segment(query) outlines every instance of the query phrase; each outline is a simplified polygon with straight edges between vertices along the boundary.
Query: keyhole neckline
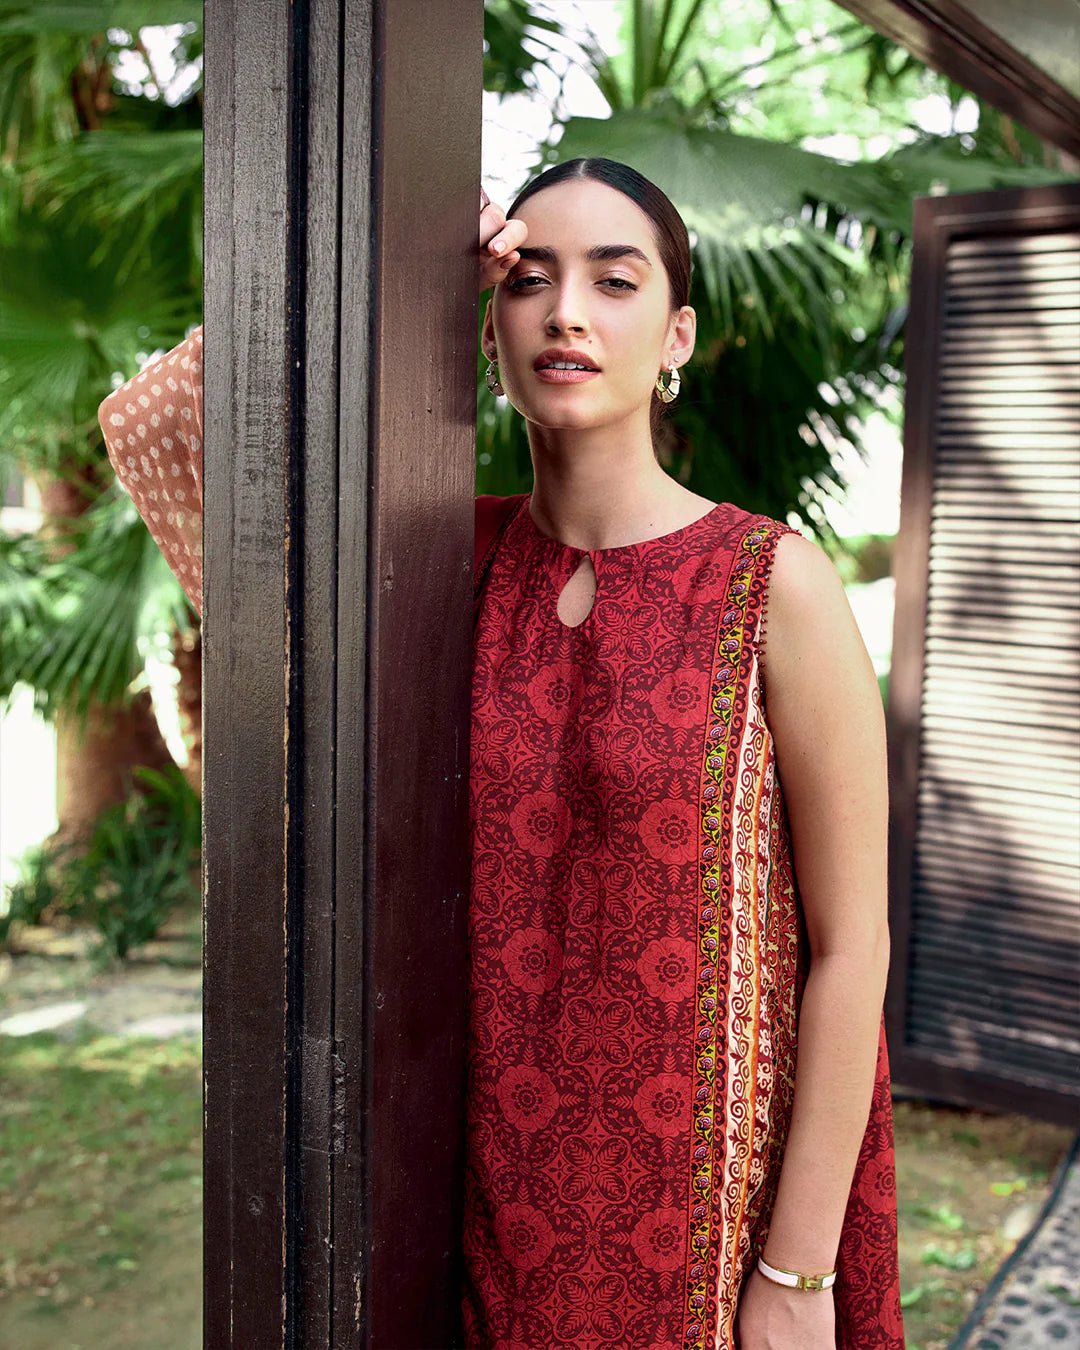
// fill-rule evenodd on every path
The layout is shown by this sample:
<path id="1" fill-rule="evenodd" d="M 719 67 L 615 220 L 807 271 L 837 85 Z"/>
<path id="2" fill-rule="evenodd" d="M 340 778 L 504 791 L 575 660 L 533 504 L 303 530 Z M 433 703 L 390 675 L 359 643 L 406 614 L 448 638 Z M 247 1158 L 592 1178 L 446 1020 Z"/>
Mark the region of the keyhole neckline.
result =
<path id="1" fill-rule="evenodd" d="M 534 537 L 557 550 L 579 559 L 588 556 L 598 556 L 607 557 L 623 555 L 631 555 L 654 545 L 677 546 L 686 537 L 716 516 L 722 509 L 725 503 L 717 503 L 700 517 L 677 529 L 658 536 L 622 545 L 591 549 L 586 549 L 567 544 L 541 530 L 531 513 L 531 492 L 524 495 L 520 514 L 524 517 L 524 522 Z"/>

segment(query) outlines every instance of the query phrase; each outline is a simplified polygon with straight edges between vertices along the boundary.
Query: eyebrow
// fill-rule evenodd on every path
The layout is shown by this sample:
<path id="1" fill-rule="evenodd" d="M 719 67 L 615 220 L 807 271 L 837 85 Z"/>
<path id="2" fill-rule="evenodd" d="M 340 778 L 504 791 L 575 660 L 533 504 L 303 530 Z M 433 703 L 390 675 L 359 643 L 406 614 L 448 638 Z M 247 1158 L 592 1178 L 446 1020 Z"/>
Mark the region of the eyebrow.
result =
<path id="1" fill-rule="evenodd" d="M 646 254 L 639 248 L 630 244 L 597 244 L 586 249 L 583 255 L 587 261 L 613 261 L 626 256 L 638 259 L 651 268 L 652 264 Z M 521 245 L 517 250 L 521 259 L 543 262 L 554 263 L 558 261 L 558 252 L 549 246 L 537 246 Z"/>

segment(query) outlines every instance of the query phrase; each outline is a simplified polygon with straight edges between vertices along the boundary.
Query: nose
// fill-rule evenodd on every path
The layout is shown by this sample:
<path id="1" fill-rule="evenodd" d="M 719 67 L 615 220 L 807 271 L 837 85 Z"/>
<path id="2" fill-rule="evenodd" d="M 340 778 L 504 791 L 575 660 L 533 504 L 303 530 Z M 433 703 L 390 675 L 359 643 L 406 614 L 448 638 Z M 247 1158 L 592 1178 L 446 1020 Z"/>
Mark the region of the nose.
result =
<path id="1" fill-rule="evenodd" d="M 546 321 L 546 330 L 553 334 L 561 331 L 585 334 L 589 328 L 583 294 L 583 286 L 564 279 L 552 288 L 552 305 Z"/>

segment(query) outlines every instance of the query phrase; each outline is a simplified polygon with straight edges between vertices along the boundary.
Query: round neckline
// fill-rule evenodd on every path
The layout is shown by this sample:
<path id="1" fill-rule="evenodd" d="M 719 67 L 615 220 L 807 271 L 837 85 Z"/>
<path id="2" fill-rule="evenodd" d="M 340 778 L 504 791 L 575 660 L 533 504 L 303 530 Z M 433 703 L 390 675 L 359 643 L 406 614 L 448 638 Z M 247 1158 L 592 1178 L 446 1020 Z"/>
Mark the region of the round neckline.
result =
<path id="1" fill-rule="evenodd" d="M 521 511 L 527 526 L 534 538 L 565 552 L 577 555 L 611 555 L 628 554 L 645 549 L 655 544 L 675 545 L 681 542 L 683 538 L 712 518 L 721 510 L 723 503 L 717 503 L 703 515 L 683 526 L 664 534 L 622 545 L 591 549 L 586 549 L 567 544 L 541 530 L 531 514 L 531 492 L 524 494 Z"/>

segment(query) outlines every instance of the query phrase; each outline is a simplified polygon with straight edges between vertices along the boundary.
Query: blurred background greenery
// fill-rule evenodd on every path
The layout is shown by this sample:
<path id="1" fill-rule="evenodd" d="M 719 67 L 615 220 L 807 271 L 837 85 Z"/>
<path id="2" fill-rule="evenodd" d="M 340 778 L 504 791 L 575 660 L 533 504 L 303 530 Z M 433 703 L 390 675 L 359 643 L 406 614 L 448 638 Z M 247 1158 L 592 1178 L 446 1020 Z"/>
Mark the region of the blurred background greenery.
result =
<path id="1" fill-rule="evenodd" d="M 171 924 L 197 965 L 201 680 L 199 621 L 108 463 L 95 413 L 102 398 L 202 319 L 202 6 L 192 0 L 0 0 L 0 711 L 4 732 L 0 797 L 9 826 L 0 844 L 0 942 L 29 962 L 48 956 L 42 933 L 86 935 L 75 954 L 95 971 L 152 952 Z M 837 532 L 835 506 L 846 500 L 849 466 L 874 454 L 868 427 L 886 418 L 899 439 L 913 196 L 1072 178 L 1056 150 L 827 0 L 612 0 L 556 4 L 490 0 L 485 6 L 485 181 L 504 207 L 532 173 L 564 157 L 597 154 L 627 161 L 663 187 L 691 228 L 698 345 L 666 422 L 661 462 L 693 491 L 796 522 L 830 551 L 843 575 L 886 696 L 891 610 L 891 535 L 871 527 Z M 486 391 L 477 328 L 477 491 L 507 493 L 528 488 L 532 471 L 521 417 Z M 20 1346 L 60 1344 L 47 1317 L 96 1299 L 70 1248 L 51 1244 L 42 1259 L 52 1272 L 36 1314 L 11 1313 Z M 907 1287 L 911 1317 L 932 1290 L 935 1309 L 908 1343 L 934 1346 L 933 1321 L 960 1320 L 964 1275 L 979 1261 L 991 1270 L 1002 1248 L 984 1244 L 976 1256 L 945 1259 Z M 45 1155 L 62 1153 L 62 1130 L 91 1127 L 72 1104 L 41 1119 Z M 39 804 L 18 847 L 11 823 L 48 776 L 48 822 Z M 181 1344 L 191 1329 L 127 1340 L 115 1307 L 108 1344 Z M 24 1203 L 36 1184 L 34 1168 L 7 1172 L 10 1203 Z M 1019 1176 L 1044 1177 L 1052 1133 L 1017 1165 Z M 16 1057 L 14 1111 L 32 1100 L 31 1060 Z M 928 1200 L 909 1212 L 909 1234 L 939 1224 L 942 1205 Z M 497 183 L 513 156 L 500 135 L 517 121 L 520 174 Z M 64 1059 L 50 1033 L 30 1030 L 35 1055 Z M 138 1267 L 133 1236 L 119 1266 L 97 1263 L 98 1278 Z M 197 1095 L 197 1056 L 192 1051 L 176 1084 Z M 966 1222 L 951 1209 L 943 1243 L 963 1239 Z M 27 1265 L 22 1256 L 0 1269 L 16 1291 Z M 12 980 L 0 985 L 0 1007 L 22 1007 Z M 70 1052 L 81 1064 L 95 1053 L 93 1037 Z"/>

